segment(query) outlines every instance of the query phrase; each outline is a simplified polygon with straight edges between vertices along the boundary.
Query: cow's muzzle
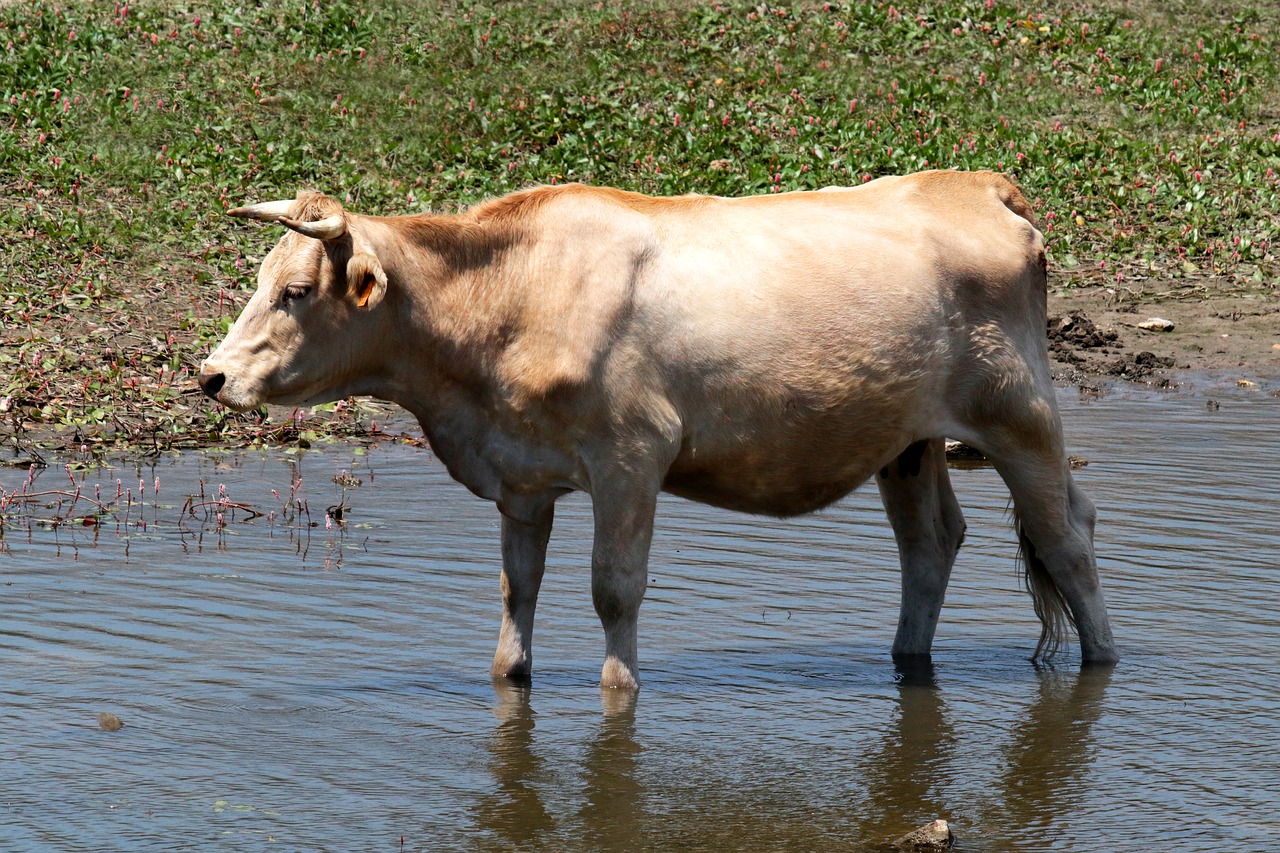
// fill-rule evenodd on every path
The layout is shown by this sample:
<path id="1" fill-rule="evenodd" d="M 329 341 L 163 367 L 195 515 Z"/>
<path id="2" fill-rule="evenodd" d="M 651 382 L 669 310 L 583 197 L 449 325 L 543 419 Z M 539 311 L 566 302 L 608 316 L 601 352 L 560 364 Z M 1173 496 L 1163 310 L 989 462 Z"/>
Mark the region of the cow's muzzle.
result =
<path id="1" fill-rule="evenodd" d="M 206 373 L 202 371 L 198 376 L 198 383 L 205 394 L 213 400 L 220 402 L 218 395 L 225 385 L 226 379 L 225 374 L 220 372 L 214 373 Z"/>

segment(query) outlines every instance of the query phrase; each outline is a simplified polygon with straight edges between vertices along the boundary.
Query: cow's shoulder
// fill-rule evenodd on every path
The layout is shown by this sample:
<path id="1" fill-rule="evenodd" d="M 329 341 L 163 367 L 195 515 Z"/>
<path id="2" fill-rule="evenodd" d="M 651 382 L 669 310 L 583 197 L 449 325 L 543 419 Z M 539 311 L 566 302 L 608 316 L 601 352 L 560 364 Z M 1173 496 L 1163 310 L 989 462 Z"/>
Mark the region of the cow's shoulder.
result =
<path id="1" fill-rule="evenodd" d="M 503 285 L 473 288 L 473 293 L 488 293 L 501 302 L 501 324 L 507 331 L 492 361 L 501 393 L 530 417 L 545 405 L 566 405 L 597 385 L 601 377 L 602 360 L 613 351 L 628 325 L 638 281 L 648 260 L 657 252 L 660 239 L 651 212 L 667 209 L 666 200 L 624 191 L 571 184 L 526 189 L 480 203 L 459 216 L 460 221 L 484 233 L 503 236 L 507 249 L 494 255 L 483 275 Z M 481 314 L 480 307 L 473 304 L 458 308 Z"/>

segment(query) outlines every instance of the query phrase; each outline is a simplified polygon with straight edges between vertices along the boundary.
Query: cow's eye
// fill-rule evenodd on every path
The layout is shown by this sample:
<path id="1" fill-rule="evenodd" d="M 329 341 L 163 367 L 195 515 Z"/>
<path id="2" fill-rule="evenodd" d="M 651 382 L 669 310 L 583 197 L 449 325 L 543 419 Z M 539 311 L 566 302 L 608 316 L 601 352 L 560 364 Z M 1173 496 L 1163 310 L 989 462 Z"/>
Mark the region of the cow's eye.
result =
<path id="1" fill-rule="evenodd" d="M 280 298 L 281 304 L 288 304 L 294 301 L 305 298 L 312 290 L 312 284 L 305 282 L 290 282 L 283 290 Z"/>

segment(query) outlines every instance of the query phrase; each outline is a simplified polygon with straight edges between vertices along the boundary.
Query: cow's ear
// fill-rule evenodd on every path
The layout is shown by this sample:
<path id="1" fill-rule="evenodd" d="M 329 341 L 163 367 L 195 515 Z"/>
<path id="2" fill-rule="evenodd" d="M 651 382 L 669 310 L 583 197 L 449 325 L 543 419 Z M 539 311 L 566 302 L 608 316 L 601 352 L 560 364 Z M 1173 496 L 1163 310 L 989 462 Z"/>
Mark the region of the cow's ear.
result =
<path id="1" fill-rule="evenodd" d="M 377 258 L 372 254 L 365 252 L 358 252 L 352 256 L 347 265 L 348 296 L 358 308 L 367 310 L 377 305 L 385 294 L 387 283 L 386 275 Z"/>

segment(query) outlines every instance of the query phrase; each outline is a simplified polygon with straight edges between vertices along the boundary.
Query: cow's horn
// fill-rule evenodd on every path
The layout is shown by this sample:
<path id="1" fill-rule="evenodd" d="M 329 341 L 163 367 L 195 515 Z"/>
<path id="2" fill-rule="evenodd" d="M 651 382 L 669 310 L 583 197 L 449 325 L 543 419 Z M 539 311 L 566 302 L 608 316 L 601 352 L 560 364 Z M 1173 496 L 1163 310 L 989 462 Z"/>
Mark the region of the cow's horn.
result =
<path id="1" fill-rule="evenodd" d="M 227 212 L 230 216 L 269 222 L 278 222 L 289 215 L 295 203 L 293 200 L 284 200 L 280 201 L 265 202 L 233 209 Z"/>
<path id="2" fill-rule="evenodd" d="M 287 227 L 304 235 L 322 240 L 332 240 L 343 236 L 347 229 L 344 214 L 338 213 L 313 222 L 304 222 L 283 216 L 278 221 Z"/>

